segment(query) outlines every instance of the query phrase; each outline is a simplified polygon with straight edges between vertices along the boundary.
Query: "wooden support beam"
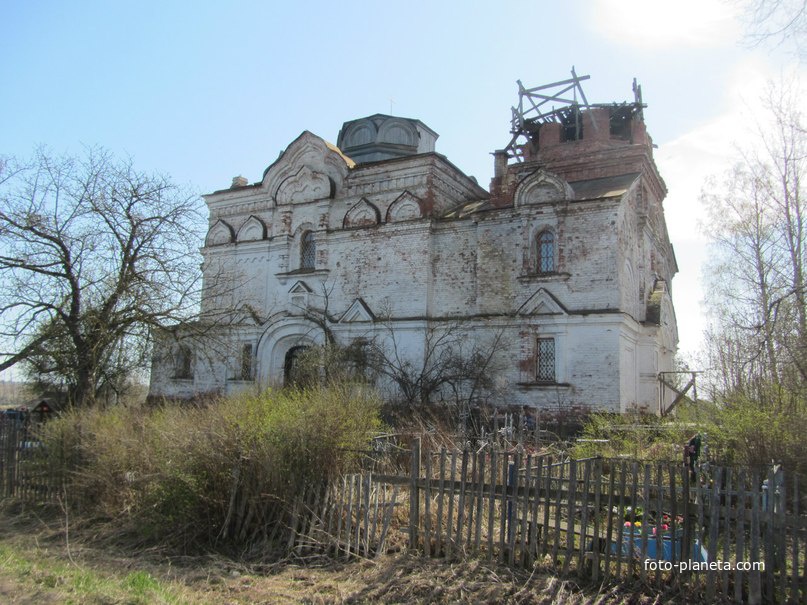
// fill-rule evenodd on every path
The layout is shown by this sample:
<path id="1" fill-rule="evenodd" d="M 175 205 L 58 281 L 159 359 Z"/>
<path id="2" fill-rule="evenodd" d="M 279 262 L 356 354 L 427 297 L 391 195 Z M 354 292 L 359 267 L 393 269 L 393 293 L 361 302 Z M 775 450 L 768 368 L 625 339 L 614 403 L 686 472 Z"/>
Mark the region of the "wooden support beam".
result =
<path id="1" fill-rule="evenodd" d="M 659 377 L 659 382 L 665 387 L 673 391 L 677 396 L 670 405 L 665 409 L 660 410 L 661 417 L 672 411 L 685 397 L 694 403 L 694 399 L 687 396 L 688 391 L 695 386 L 696 377 L 694 372 L 690 380 L 682 390 L 680 390 L 675 386 L 667 382 L 661 374 Z"/>

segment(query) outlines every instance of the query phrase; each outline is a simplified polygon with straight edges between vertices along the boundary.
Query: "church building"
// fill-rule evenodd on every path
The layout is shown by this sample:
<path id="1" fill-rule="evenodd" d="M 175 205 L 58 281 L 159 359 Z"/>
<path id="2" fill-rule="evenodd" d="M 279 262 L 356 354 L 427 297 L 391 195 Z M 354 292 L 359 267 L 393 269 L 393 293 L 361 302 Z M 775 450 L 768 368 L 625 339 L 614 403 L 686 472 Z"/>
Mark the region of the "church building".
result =
<path id="1" fill-rule="evenodd" d="M 531 89 L 519 85 L 519 106 L 514 109 L 510 144 L 493 154 L 494 174 L 488 191 L 435 150 L 438 133 L 417 119 L 378 114 L 343 123 L 335 145 L 304 130 L 253 184 L 237 176 L 230 187 L 204 196 L 209 212 L 209 230 L 202 250 L 205 290 L 199 323 L 213 322 L 209 346 L 197 337 L 161 339 L 151 376 L 151 396 L 188 397 L 207 392 L 231 393 L 258 384 L 284 384 L 302 350 L 320 344 L 372 346 L 403 371 L 426 372 L 445 355 L 486 366 L 492 380 L 470 387 L 472 402 L 540 407 L 581 406 L 620 411 L 638 407 L 657 412 L 667 405 L 658 373 L 672 370 L 678 336 L 670 289 L 677 266 L 665 224 L 663 201 L 667 190 L 653 160 L 653 144 L 645 129 L 640 89 L 634 85 L 635 100 L 626 103 L 588 104 L 576 75 L 569 80 Z M 440 380 L 427 399 L 451 401 L 466 384 Z M 376 385 L 391 398 L 401 397 L 400 385 L 382 371 Z"/>

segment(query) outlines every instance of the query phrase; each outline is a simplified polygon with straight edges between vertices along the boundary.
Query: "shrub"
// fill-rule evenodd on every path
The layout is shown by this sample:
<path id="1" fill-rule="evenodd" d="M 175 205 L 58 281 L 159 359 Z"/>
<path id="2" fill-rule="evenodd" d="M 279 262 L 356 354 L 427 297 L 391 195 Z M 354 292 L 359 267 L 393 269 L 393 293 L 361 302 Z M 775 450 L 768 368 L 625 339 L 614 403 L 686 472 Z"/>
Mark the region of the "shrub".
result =
<path id="1" fill-rule="evenodd" d="M 131 522 L 151 538 L 176 539 L 185 544 L 228 544 L 236 540 L 243 544 L 281 536 L 291 504 L 305 490 L 323 489 L 333 477 L 349 470 L 359 451 L 366 450 L 370 436 L 379 428 L 379 400 L 373 391 L 358 385 L 315 389 L 255 392 L 191 407 L 167 405 L 153 409 L 118 408 L 71 411 L 47 426 L 44 437 L 47 453 L 67 470 L 70 499 L 88 511 Z"/>
<path id="2" fill-rule="evenodd" d="M 783 465 L 786 471 L 798 473 L 803 478 L 807 477 L 807 462 L 804 457 L 804 436 L 807 432 L 807 402 L 795 394 L 782 393 L 778 388 L 776 393 L 765 394 L 759 399 L 738 394 L 726 396 L 720 403 L 703 403 L 696 407 L 690 407 L 684 411 L 684 416 L 699 427 L 701 431 L 707 434 L 711 458 L 715 463 L 747 466 L 763 470 L 773 463 Z"/>
<path id="3" fill-rule="evenodd" d="M 772 388 L 759 399 L 737 394 L 727 396 L 720 402 L 700 401 L 696 404 L 682 405 L 676 409 L 675 418 L 663 419 L 651 415 L 625 414 L 593 414 L 585 425 L 581 440 L 573 448 L 573 455 L 578 458 L 600 455 L 606 457 L 623 456 L 648 460 L 682 460 L 682 447 L 693 434 L 700 433 L 709 455 L 702 457 L 717 465 L 735 465 L 754 468 L 766 473 L 771 464 L 781 464 L 788 473 L 797 473 L 802 481 L 807 480 L 807 463 L 803 454 L 804 436 L 807 432 L 807 402 L 797 394 Z"/>
<path id="4" fill-rule="evenodd" d="M 645 460 L 674 461 L 682 460 L 684 445 L 692 434 L 698 431 L 688 423 L 662 419 L 656 416 L 633 411 L 624 414 L 598 413 L 591 414 L 586 421 L 581 436 L 572 450 L 572 455 L 576 458 L 586 458 L 596 456 L 602 456 L 607 458 L 622 457 Z"/>

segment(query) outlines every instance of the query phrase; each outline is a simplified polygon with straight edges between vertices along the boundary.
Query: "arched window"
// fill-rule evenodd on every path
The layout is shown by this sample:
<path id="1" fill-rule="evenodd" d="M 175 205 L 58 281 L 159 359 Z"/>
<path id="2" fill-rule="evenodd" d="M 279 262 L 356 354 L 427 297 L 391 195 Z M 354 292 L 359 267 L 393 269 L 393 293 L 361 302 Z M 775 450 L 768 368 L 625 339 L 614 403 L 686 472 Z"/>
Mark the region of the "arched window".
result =
<path id="1" fill-rule="evenodd" d="M 553 273 L 555 270 L 555 245 L 553 232 L 549 230 L 543 230 L 538 235 L 536 239 L 536 270 L 538 274 Z"/>
<path id="2" fill-rule="evenodd" d="M 236 380 L 251 381 L 254 377 L 254 351 L 252 343 L 243 343 L 240 352 L 238 363 Z"/>
<path id="3" fill-rule="evenodd" d="M 186 346 L 180 346 L 177 350 L 174 359 L 174 379 L 193 379 L 192 366 L 192 353 L 190 348 Z"/>
<path id="4" fill-rule="evenodd" d="M 315 269 L 316 249 L 316 243 L 314 237 L 314 235 L 310 230 L 303 233 L 301 240 L 300 269 L 309 270 Z"/>

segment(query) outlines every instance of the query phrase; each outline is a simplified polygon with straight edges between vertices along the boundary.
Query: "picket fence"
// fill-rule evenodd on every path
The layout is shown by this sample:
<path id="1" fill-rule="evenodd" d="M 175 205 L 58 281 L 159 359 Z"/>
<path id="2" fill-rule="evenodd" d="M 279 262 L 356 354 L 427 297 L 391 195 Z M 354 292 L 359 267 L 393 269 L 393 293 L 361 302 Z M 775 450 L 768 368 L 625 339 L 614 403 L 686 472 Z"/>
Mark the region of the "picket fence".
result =
<path id="1" fill-rule="evenodd" d="M 527 452 L 520 447 L 504 451 L 488 445 L 478 449 L 423 451 L 416 437 L 408 450 L 396 454 L 395 465 L 374 455 L 363 471 L 345 476 L 324 489 L 307 489 L 289 508 L 283 539 L 290 553 L 301 555 L 372 558 L 403 549 L 418 550 L 428 557 L 473 558 L 531 569 L 534 565 L 604 584 L 620 581 L 637 581 L 663 590 L 684 590 L 709 602 L 725 600 L 741 603 L 807 603 L 807 509 L 797 476 L 788 479 L 782 470 L 702 467 L 694 481 L 683 464 L 614 459 L 571 460 L 561 456 Z M 35 454 L 36 448 L 18 428 L 0 427 L 0 496 L 40 502 L 57 499 L 67 487 L 58 470 Z"/>
<path id="2" fill-rule="evenodd" d="M 479 450 L 421 452 L 416 438 L 411 449 L 409 473 L 390 474 L 366 472 L 350 475 L 315 500 L 301 501 L 297 510 L 310 512 L 292 517 L 290 547 L 297 553 L 319 552 L 324 547 L 344 556 L 373 557 L 397 548 L 419 549 L 425 556 L 454 558 L 470 556 L 528 569 L 537 564 L 562 574 L 574 573 L 597 583 L 634 580 L 663 590 L 678 589 L 697 595 L 706 602 L 771 603 L 807 602 L 806 543 L 807 522 L 796 476 L 788 483 L 782 470 L 759 471 L 724 467 L 701 468 L 694 482 L 682 464 L 600 459 L 572 460 L 517 451 Z"/>

